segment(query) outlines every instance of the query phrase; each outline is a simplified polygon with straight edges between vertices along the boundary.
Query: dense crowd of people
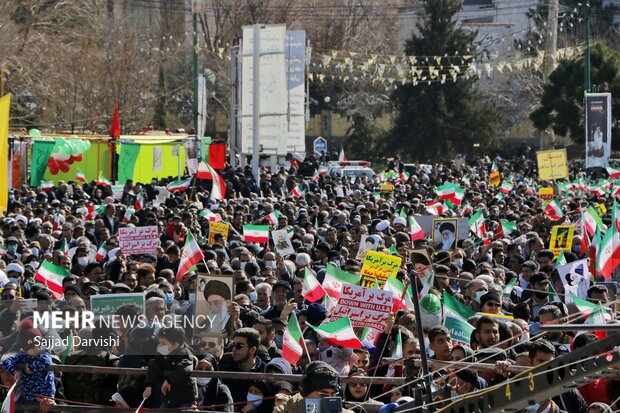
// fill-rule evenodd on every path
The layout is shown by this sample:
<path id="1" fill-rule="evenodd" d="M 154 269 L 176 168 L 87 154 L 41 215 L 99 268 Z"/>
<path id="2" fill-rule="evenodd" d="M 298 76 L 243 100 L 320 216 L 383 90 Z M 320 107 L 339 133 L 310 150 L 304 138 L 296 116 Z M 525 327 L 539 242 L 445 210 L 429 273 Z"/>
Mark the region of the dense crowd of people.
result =
<path id="1" fill-rule="evenodd" d="M 514 184 L 505 194 L 490 182 L 491 159 L 406 167 L 397 159 L 389 163 L 390 171 L 371 178 L 337 179 L 319 172 L 319 161 L 312 156 L 276 172 L 264 167 L 257 185 L 249 169 L 228 167 L 220 172 L 225 181 L 227 200 L 212 200 L 210 194 L 211 181 L 198 182 L 186 190 L 167 194 L 156 180 L 145 185 L 127 182 L 122 197 L 114 198 L 111 187 L 92 183 L 60 182 L 49 190 L 25 187 L 11 192 L 9 210 L 0 223 L 2 233 L 0 339 L 3 394 L 19 379 L 19 403 L 44 412 L 56 404 L 79 402 L 118 407 L 153 407 L 253 413 L 305 412 L 305 399 L 342 396 L 345 411 L 360 412 L 380 407 L 384 413 L 412 399 L 421 379 L 402 385 L 341 383 L 342 376 L 399 377 L 407 374 L 401 364 L 387 362 L 400 338 L 403 358 L 419 358 L 421 343 L 432 360 L 494 363 L 496 370 L 468 368 L 433 368 L 432 379 L 439 390 L 433 396 L 435 409 L 468 394 L 490 388 L 511 378 L 511 365 L 534 367 L 599 340 L 593 332 L 538 332 L 540 323 L 584 323 L 584 314 L 567 297 L 557 271 L 558 255 L 548 249 L 553 225 L 575 224 L 571 250 L 562 252 L 567 264 L 588 256 L 581 223 L 582 210 L 603 205 L 602 224 L 610 226 L 614 198 L 608 193 L 590 192 L 587 187 L 572 187 L 559 198 L 562 216 L 549 216 L 538 193 L 536 164 L 528 159 L 495 160 L 502 178 Z M 329 306 L 304 299 L 303 279 L 308 271 L 323 283 L 328 263 L 351 274 L 359 274 L 363 263 L 357 253 L 366 235 L 377 238 L 377 250 L 403 259 L 396 278 L 406 285 L 409 279 L 424 287 L 410 250 L 426 248 L 432 258 L 433 283 L 426 292 L 442 303 L 446 293 L 475 314 L 467 320 L 473 329 L 468 346 L 453 336 L 442 322 L 424 325 L 424 337 L 418 336 L 414 308 L 400 309 L 389 316 L 385 329 L 374 341 L 363 339 L 364 348 L 333 346 L 312 329 L 330 320 Z M 32 312 L 59 309 L 70 315 L 89 309 L 93 295 L 144 293 L 144 310 L 133 304 L 120 307 L 116 314 L 145 320 L 140 327 L 114 328 L 96 322 L 95 328 L 34 328 Z M 196 309 L 199 273 L 230 277 L 235 290 L 226 300 L 227 321 L 219 333 L 197 338 L 183 327 L 158 325 L 157 318 L 167 314 L 189 314 Z M 467 218 L 482 211 L 486 231 L 435 244 L 431 232 L 412 242 L 408 218 L 433 214 L 429 206 L 438 200 L 435 188 L 453 182 L 465 190 L 461 204 L 443 203 L 437 217 Z M 530 406 L 530 412 L 607 413 L 620 409 L 620 373 L 609 375 Z M 119 247 L 119 227 L 158 226 L 161 241 L 157 253 L 127 255 Z M 294 253 L 282 257 L 272 243 L 244 242 L 245 224 L 262 224 L 289 230 Z M 605 322 L 616 322 L 615 281 L 594 274 L 585 300 L 606 310 Z M 144 368 L 146 376 L 55 372 L 48 367 L 54 364 Z M 294 315 L 303 333 L 303 354 L 294 366 L 282 356 L 283 338 Z M 177 277 L 185 240 L 191 232 L 205 258 L 186 274 Z M 71 272 L 63 278 L 61 298 L 35 275 L 46 261 Z M 249 371 L 301 375 L 300 382 L 246 379 L 242 376 Z M 69 348 L 42 345 L 42 339 L 80 337 L 99 344 Z M 209 241 L 210 221 L 229 222 L 229 233 Z M 192 377 L 192 371 L 236 371 L 235 378 Z M 595 182 L 577 163 L 571 165 L 571 181 Z M 517 223 L 513 231 L 502 228 L 501 221 Z M 378 191 L 380 183 L 392 182 L 391 190 Z M 299 184 L 306 190 L 294 195 Z M 276 223 L 269 217 L 278 211 Z M 136 208 L 138 197 L 145 201 Z"/>

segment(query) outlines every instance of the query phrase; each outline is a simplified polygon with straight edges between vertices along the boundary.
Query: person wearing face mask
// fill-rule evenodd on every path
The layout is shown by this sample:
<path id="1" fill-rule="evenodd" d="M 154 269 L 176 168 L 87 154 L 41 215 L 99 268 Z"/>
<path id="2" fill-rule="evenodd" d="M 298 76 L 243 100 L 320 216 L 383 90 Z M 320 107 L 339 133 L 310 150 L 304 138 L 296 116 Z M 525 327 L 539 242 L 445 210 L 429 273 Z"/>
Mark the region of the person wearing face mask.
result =
<path id="1" fill-rule="evenodd" d="M 475 279 L 467 283 L 464 296 L 470 308 L 476 312 L 480 311 L 481 307 L 481 297 L 488 292 L 488 288 L 487 283 L 479 279 Z"/>
<path id="2" fill-rule="evenodd" d="M 234 402 L 229 388 L 217 378 L 197 377 L 196 381 L 199 393 L 198 406 L 207 407 L 207 410 L 225 412 L 234 412 Z M 210 354 L 205 354 L 203 359 L 199 360 L 195 370 L 198 371 L 218 371 L 218 364 L 214 356 Z"/>
<path id="3" fill-rule="evenodd" d="M 84 270 L 89 263 L 89 259 L 87 250 L 81 247 L 77 247 L 75 251 L 73 258 L 72 257 L 71 273 L 75 275 L 80 276 L 84 274 Z"/>
<path id="4" fill-rule="evenodd" d="M 275 402 L 273 397 L 275 393 L 273 387 L 269 382 L 256 380 L 258 381 L 252 381 L 248 389 L 248 392 L 246 397 L 247 403 L 241 410 L 242 413 L 272 413 L 275 406 Z"/>
<path id="5" fill-rule="evenodd" d="M 185 343 L 185 331 L 179 327 L 162 327 L 158 333 L 159 344 L 157 350 L 158 355 L 153 358 L 149 364 L 145 381 L 146 387 L 143 393 L 143 399 L 149 399 L 154 389 L 161 392 L 161 403 L 160 408 L 191 408 L 197 397 L 197 391 L 196 380 L 189 376 L 195 367 L 195 358 L 189 348 Z"/>

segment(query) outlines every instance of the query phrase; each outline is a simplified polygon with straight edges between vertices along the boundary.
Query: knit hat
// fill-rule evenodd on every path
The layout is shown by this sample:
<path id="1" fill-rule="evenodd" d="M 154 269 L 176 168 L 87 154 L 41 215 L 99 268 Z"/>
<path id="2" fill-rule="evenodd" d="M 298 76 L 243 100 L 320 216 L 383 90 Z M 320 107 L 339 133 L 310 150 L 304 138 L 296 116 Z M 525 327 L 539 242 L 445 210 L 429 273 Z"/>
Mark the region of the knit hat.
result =
<path id="1" fill-rule="evenodd" d="M 33 323 L 31 319 L 23 320 L 18 329 L 19 335 L 18 335 L 21 348 L 25 350 L 29 350 L 37 346 L 37 343 L 42 342 L 39 340 L 35 340 L 36 337 L 42 337 L 41 331 L 33 327 Z"/>
<path id="2" fill-rule="evenodd" d="M 489 301 L 495 301 L 501 304 L 501 300 L 499 296 L 500 295 L 495 292 L 487 292 L 487 293 L 481 296 L 480 301 L 482 307 L 485 303 Z"/>
<path id="3" fill-rule="evenodd" d="M 315 327 L 320 325 L 328 316 L 328 312 L 326 308 L 321 304 L 317 303 L 313 303 L 308 306 L 306 311 L 306 315 L 307 323 Z"/>

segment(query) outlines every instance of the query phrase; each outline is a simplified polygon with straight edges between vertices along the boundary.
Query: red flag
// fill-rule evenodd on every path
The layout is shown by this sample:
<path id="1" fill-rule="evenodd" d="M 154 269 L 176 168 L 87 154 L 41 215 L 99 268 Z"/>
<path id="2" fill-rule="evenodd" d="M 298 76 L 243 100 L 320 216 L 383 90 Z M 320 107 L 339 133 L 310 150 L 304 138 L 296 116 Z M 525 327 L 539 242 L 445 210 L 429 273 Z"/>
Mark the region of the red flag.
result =
<path id="1" fill-rule="evenodd" d="M 121 131 L 120 124 L 119 112 L 118 103 L 117 105 L 116 103 L 109 134 L 111 138 L 118 138 L 120 135 Z"/>
<path id="2" fill-rule="evenodd" d="M 209 148 L 209 163 L 213 169 L 219 170 L 224 169 L 225 165 L 226 157 L 226 145 L 222 143 L 220 144 L 214 144 L 212 143 Z"/>

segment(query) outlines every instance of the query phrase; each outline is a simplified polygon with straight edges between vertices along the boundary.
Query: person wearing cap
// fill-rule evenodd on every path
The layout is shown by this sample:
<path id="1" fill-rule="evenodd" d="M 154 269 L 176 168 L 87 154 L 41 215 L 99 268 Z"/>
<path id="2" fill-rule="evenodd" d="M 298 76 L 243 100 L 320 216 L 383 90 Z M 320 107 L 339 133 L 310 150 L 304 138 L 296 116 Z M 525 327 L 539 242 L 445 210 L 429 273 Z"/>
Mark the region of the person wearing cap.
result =
<path id="1" fill-rule="evenodd" d="M 331 397 L 341 396 L 340 375 L 328 364 L 321 361 L 316 361 L 309 363 L 304 372 L 300 386 L 300 391 L 291 397 L 285 404 L 275 407 L 273 413 L 306 413 L 306 408 L 305 399 Z M 343 409 L 342 413 L 353 413 L 353 411 L 348 409 Z"/>
<path id="2" fill-rule="evenodd" d="M 36 395 L 44 397 L 54 397 L 56 390 L 54 378 L 54 373 L 48 368 L 52 363 L 51 353 L 44 344 L 43 336 L 40 330 L 33 327 L 32 319 L 28 319 L 21 322 L 18 328 L 18 340 L 20 349 L 18 353 L 5 359 L 2 363 L 2 367 L 9 373 L 14 375 L 16 379 L 19 379 L 19 399 L 15 402 L 27 404 L 37 404 L 37 399 Z"/>
<path id="3" fill-rule="evenodd" d="M 392 223 L 393 229 L 394 227 L 395 232 L 400 232 L 405 231 L 405 228 L 407 224 L 407 223 L 404 217 L 398 216 L 393 219 Z"/>
<path id="4" fill-rule="evenodd" d="M 502 314 L 501 307 L 502 306 L 500 297 L 498 293 L 492 291 L 487 293 L 480 297 L 481 307 L 481 312 L 485 313 L 494 314 Z"/>
<path id="5" fill-rule="evenodd" d="M 6 256 L 3 258 L 8 262 L 21 259 L 21 255 L 18 251 L 18 246 L 19 242 L 17 238 L 13 236 L 10 236 L 5 239 L 6 252 Z"/>
<path id="6" fill-rule="evenodd" d="M 279 318 L 286 306 L 288 313 L 297 309 L 297 305 L 294 303 L 295 299 L 293 298 L 287 301 L 287 293 L 293 291 L 290 285 L 287 281 L 279 280 L 272 287 L 272 299 L 273 305 L 268 309 L 262 312 L 261 316 L 267 319 L 272 319 Z"/>

